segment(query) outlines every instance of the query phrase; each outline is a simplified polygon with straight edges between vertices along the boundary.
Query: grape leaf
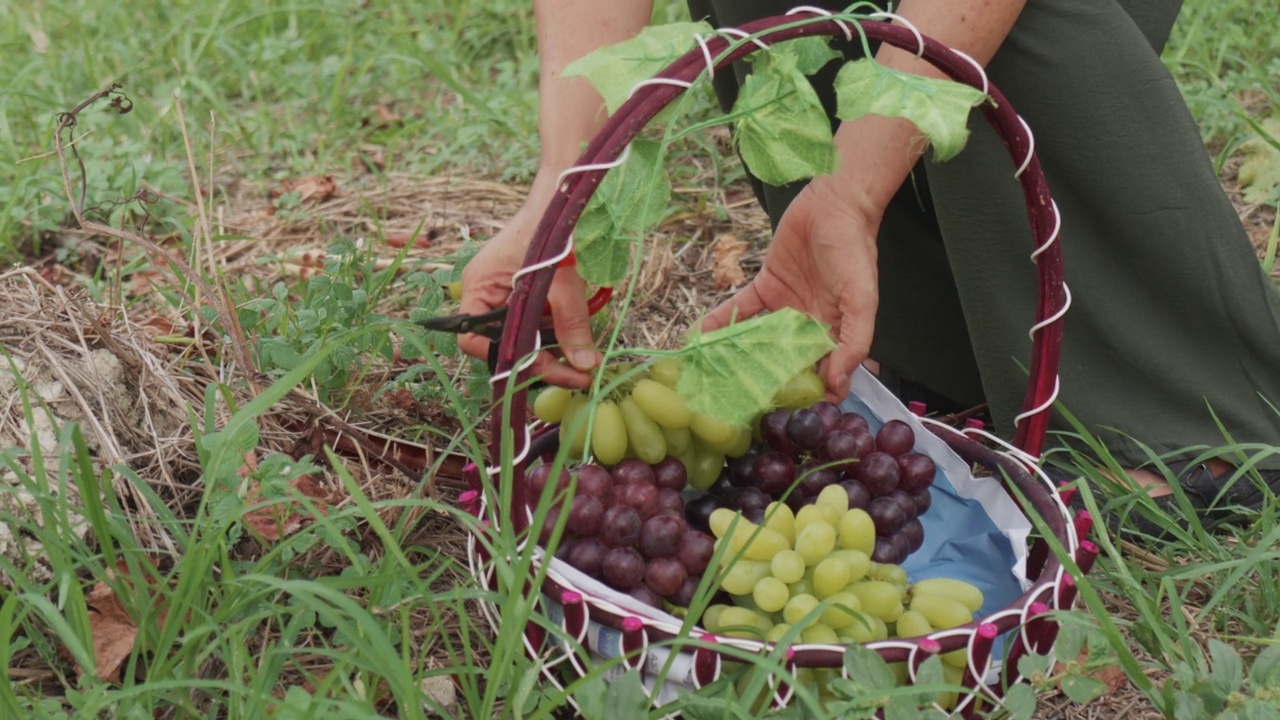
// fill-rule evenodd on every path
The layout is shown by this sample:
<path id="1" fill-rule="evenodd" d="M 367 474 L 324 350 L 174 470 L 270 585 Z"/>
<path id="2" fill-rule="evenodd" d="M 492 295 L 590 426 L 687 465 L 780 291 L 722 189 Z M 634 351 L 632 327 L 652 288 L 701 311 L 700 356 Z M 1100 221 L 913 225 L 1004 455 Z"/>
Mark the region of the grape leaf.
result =
<path id="1" fill-rule="evenodd" d="M 577 255 L 579 273 L 590 283 L 603 286 L 613 286 L 625 276 L 628 268 L 632 244 L 637 244 L 649 230 L 660 222 L 667 212 L 671 194 L 670 182 L 662 166 L 663 154 L 659 142 L 635 139 L 625 163 L 607 174 L 585 209 L 575 228 L 575 251 Z"/>
<path id="2" fill-rule="evenodd" d="M 814 62 L 792 47 L 789 52 L 785 44 L 759 55 L 753 64 L 753 71 L 743 82 L 732 112 L 738 118 L 734 138 L 743 161 L 755 176 L 767 184 L 781 185 L 827 173 L 834 169 L 836 156 L 830 121 L 816 93 L 800 68 L 802 61 L 807 68 Z"/>
<path id="3" fill-rule="evenodd" d="M 746 426 L 759 413 L 770 408 L 774 395 L 790 379 L 813 364 L 833 348 L 828 326 L 794 309 L 785 308 L 705 333 L 695 333 L 689 340 L 677 389 L 691 410 L 712 416 L 737 426 Z"/>
<path id="4" fill-rule="evenodd" d="M 846 64 L 836 76 L 837 117 L 845 121 L 852 120 L 871 114 L 908 119 L 914 123 L 933 145 L 936 161 L 949 160 L 962 150 L 968 139 L 967 119 L 970 109 L 985 97 L 984 93 L 960 83 L 894 71 L 868 58 Z"/>
<path id="5" fill-rule="evenodd" d="M 805 75 L 814 74 L 832 60 L 841 56 L 830 47 L 830 38 L 825 36 L 810 36 L 787 41 L 772 46 L 768 53 L 758 53 L 749 57 L 754 61 L 771 57 L 776 61 L 791 58 L 791 66 Z"/>
<path id="6" fill-rule="evenodd" d="M 1249 204 L 1270 202 L 1280 184 L 1280 150 L 1274 144 L 1267 142 L 1267 138 L 1260 136 L 1241 145 L 1241 152 L 1246 158 L 1238 170 L 1237 180 L 1242 190 L 1242 199 Z M 1271 119 L 1258 128 L 1260 133 L 1266 133 L 1275 138 L 1280 138 L 1280 119 Z"/>
<path id="7" fill-rule="evenodd" d="M 636 84 L 653 77 L 695 45 L 695 35 L 709 36 L 715 31 L 707 22 L 681 22 L 650 26 L 631 39 L 605 47 L 569 64 L 561 74 L 565 77 L 583 76 L 603 95 L 609 114 L 615 112 L 629 97 Z"/>

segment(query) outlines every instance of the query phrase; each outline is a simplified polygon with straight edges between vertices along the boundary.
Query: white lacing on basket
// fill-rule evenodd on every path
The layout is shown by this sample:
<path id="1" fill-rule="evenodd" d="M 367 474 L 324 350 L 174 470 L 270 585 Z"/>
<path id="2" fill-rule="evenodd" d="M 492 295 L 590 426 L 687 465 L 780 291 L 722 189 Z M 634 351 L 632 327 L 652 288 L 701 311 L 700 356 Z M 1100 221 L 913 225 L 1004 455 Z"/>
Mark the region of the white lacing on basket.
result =
<path id="1" fill-rule="evenodd" d="M 872 19 L 881 19 L 896 22 L 905 27 L 914 35 L 917 42 L 916 58 L 922 58 L 925 51 L 925 45 L 923 36 L 917 28 L 908 20 L 900 15 L 889 12 L 876 12 L 867 16 Z"/>
<path id="2" fill-rule="evenodd" d="M 803 12 L 807 12 L 822 16 L 833 17 L 834 13 L 823 8 L 805 5 L 794 7 L 785 14 L 788 16 Z M 833 22 L 840 27 L 845 35 L 847 41 L 853 42 L 853 31 L 846 21 L 839 19 L 834 19 Z"/>

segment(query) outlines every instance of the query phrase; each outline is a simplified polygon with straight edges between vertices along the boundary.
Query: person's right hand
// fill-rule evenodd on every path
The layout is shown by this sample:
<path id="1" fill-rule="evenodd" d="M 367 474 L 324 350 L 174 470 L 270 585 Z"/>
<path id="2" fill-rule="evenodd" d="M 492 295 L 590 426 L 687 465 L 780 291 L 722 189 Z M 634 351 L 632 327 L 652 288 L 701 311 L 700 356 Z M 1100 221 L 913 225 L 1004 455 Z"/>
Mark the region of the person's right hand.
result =
<path id="1" fill-rule="evenodd" d="M 539 353 L 530 371 L 547 383 L 573 388 L 586 388 L 593 382 L 589 372 L 599 365 L 601 356 L 594 346 L 590 325 L 585 282 L 573 266 L 557 268 L 548 297 L 553 326 L 560 346 Z M 539 193 L 534 193 L 503 230 L 487 241 L 464 269 L 462 277 L 461 313 L 480 314 L 505 304 L 511 292 L 513 276 L 523 265 L 528 247 L 544 206 Z M 479 335 L 468 334 L 458 337 L 459 347 L 469 355 L 481 359 L 488 358 L 490 340 Z M 568 362 L 561 362 L 558 357 L 564 357 Z"/>

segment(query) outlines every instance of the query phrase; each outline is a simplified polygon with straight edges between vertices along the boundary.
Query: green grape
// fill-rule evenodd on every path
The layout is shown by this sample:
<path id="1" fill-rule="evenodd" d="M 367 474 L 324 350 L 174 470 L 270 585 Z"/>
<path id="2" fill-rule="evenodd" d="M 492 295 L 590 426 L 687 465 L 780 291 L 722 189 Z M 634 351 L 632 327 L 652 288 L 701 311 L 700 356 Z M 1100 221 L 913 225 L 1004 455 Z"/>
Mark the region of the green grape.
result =
<path id="1" fill-rule="evenodd" d="M 539 393 L 534 401 L 533 410 L 536 417 L 546 423 L 551 424 L 560 423 L 564 417 L 573 393 L 571 390 L 556 386 L 551 386 Z"/>
<path id="2" fill-rule="evenodd" d="M 713 535 L 717 538 L 724 538 L 736 521 L 746 521 L 739 514 L 728 508 L 717 508 L 710 515 L 708 519 L 709 527 Z"/>
<path id="3" fill-rule="evenodd" d="M 887 624 L 885 620 L 875 615 L 871 615 L 870 619 L 873 626 L 872 637 L 872 641 L 881 641 L 889 638 L 889 634 Z"/>
<path id="4" fill-rule="evenodd" d="M 861 609 L 861 603 L 857 596 L 849 592 L 840 592 L 832 595 L 827 599 L 829 606 L 823 613 L 821 617 L 822 621 L 829 626 L 838 630 L 854 624 Z"/>
<path id="5" fill-rule="evenodd" d="M 723 448 L 730 446 L 737 438 L 737 428 L 714 417 L 700 413 L 692 413 L 689 427 L 693 434 L 704 442 L 707 446 L 719 450 L 723 453 Z"/>
<path id="6" fill-rule="evenodd" d="M 815 566 L 829 555 L 834 548 L 836 535 L 835 529 L 829 524 L 824 521 L 811 524 L 798 531 L 794 548 L 803 558 L 808 566 Z"/>
<path id="7" fill-rule="evenodd" d="M 827 557 L 819 562 L 815 567 L 813 583 L 815 596 L 821 599 L 825 599 L 843 590 L 850 583 L 850 568 L 842 559 L 834 557 Z"/>
<path id="8" fill-rule="evenodd" d="M 652 365 L 649 370 L 650 377 L 654 380 L 670 388 L 675 388 L 678 382 L 680 374 L 680 365 L 678 360 L 672 359 L 665 359 L 657 362 Z"/>
<path id="9" fill-rule="evenodd" d="M 962 602 L 950 596 L 923 594 L 916 593 L 910 601 L 910 609 L 917 611 L 936 629 L 948 629 L 972 622 L 973 614 Z"/>
<path id="10" fill-rule="evenodd" d="M 848 503 L 848 493 L 843 487 L 837 484 L 833 484 L 821 489 L 814 505 L 822 511 L 826 521 L 834 526 L 838 524 L 845 513 L 849 510 Z"/>
<path id="11" fill-rule="evenodd" d="M 737 524 L 733 526 L 729 539 L 728 553 L 737 556 L 740 552 L 746 559 L 765 561 L 769 561 L 781 551 L 789 549 L 789 543 L 779 534 L 765 527 L 758 526 L 745 518 L 738 516 Z"/>
<path id="12" fill-rule="evenodd" d="M 806 622 L 806 617 L 819 607 L 820 601 L 812 595 L 801 594 L 791 596 L 782 611 L 784 621 L 794 626 Z"/>
<path id="13" fill-rule="evenodd" d="M 786 539 L 788 545 L 793 545 L 795 538 L 795 517 L 790 507 L 783 502 L 770 502 L 766 507 L 764 525 Z"/>
<path id="14" fill-rule="evenodd" d="M 597 405 L 594 426 L 591 431 L 591 442 L 593 454 L 598 462 L 604 465 L 613 465 L 622 460 L 628 447 L 628 437 L 622 414 L 615 402 L 604 400 Z"/>
<path id="15" fill-rule="evenodd" d="M 694 461 L 693 466 L 689 471 L 689 483 L 694 489 L 704 490 L 712 485 L 718 478 L 723 468 L 725 460 L 723 454 L 709 448 L 702 447 L 696 440 L 693 444 Z"/>
<path id="16" fill-rule="evenodd" d="M 877 639 L 878 629 L 884 623 L 879 623 L 878 619 L 868 613 L 859 611 L 854 613 L 849 624 L 839 629 L 838 633 L 842 640 L 852 643 L 862 643 L 871 642 Z"/>
<path id="17" fill-rule="evenodd" d="M 850 583 L 857 582 L 866 578 L 872 564 L 867 554 L 857 550 L 837 549 L 832 552 L 830 557 L 841 559 L 850 569 Z"/>
<path id="18" fill-rule="evenodd" d="M 866 511 L 854 508 L 847 511 L 843 514 L 838 523 L 840 548 L 858 550 L 869 556 L 874 552 L 876 535 L 874 522 Z"/>
<path id="19" fill-rule="evenodd" d="M 895 679 L 896 686 L 904 686 L 910 683 L 909 669 L 907 662 L 889 663 L 888 666 Z"/>
<path id="20" fill-rule="evenodd" d="M 766 634 L 765 638 L 767 642 L 776 643 L 781 642 L 787 633 L 791 630 L 792 626 L 786 623 L 780 623 L 774 625 Z"/>
<path id="21" fill-rule="evenodd" d="M 765 633 L 772 627 L 772 623 L 755 611 L 747 608 L 729 606 L 725 608 L 717 617 L 718 627 L 712 631 L 728 636 L 747 639 L 763 639 Z"/>
<path id="22" fill-rule="evenodd" d="M 730 595 L 733 601 L 733 605 L 749 609 L 763 614 L 762 610 L 754 599 L 753 595 L 749 594 L 747 595 Z"/>
<path id="23" fill-rule="evenodd" d="M 805 563 L 803 557 L 793 550 L 787 549 L 779 552 L 773 557 L 770 563 L 772 573 L 774 577 L 789 585 L 801 580 L 805 575 Z"/>
<path id="24" fill-rule="evenodd" d="M 571 457 L 580 457 L 584 452 L 586 447 L 589 412 L 587 407 L 588 400 L 586 396 L 575 392 L 570 399 L 561 421 L 559 431 L 560 441 L 562 445 L 566 446 Z"/>
<path id="25" fill-rule="evenodd" d="M 736 435 L 734 440 L 723 449 L 726 457 L 735 458 L 743 456 L 749 450 L 752 441 L 751 430 L 746 427 L 735 428 Z"/>
<path id="26" fill-rule="evenodd" d="M 642 411 L 631 396 L 620 400 L 619 406 L 627 432 L 630 445 L 638 458 L 649 464 L 655 464 L 663 459 L 667 453 L 665 440 L 658 425 Z"/>
<path id="27" fill-rule="evenodd" d="M 907 585 L 908 579 L 906 572 L 901 566 L 895 564 L 885 563 L 872 563 L 869 574 L 872 579 L 886 581 L 901 586 Z"/>
<path id="28" fill-rule="evenodd" d="M 826 518 L 822 510 L 815 505 L 804 505 L 796 512 L 794 521 L 795 531 L 797 535 L 806 527 L 811 524 L 818 522 L 827 523 Z"/>
<path id="29" fill-rule="evenodd" d="M 896 636 L 903 638 L 911 638 L 930 634 L 935 630 L 922 613 L 916 610 L 907 610 L 901 614 L 896 623 Z"/>
<path id="30" fill-rule="evenodd" d="M 788 584 L 789 592 L 792 597 L 799 595 L 813 595 L 813 586 L 812 579 L 806 576 L 802 575 L 801 579 L 795 582 Z"/>
<path id="31" fill-rule="evenodd" d="M 770 575 L 769 563 L 751 560 L 739 559 L 732 564 L 724 574 L 720 586 L 727 592 L 734 595 L 747 595 L 751 593 L 757 583 L 762 579 Z"/>
<path id="32" fill-rule="evenodd" d="M 678 457 L 683 456 L 690 452 L 693 446 L 692 441 L 692 436 L 688 428 L 674 429 L 659 426 L 665 441 L 668 455 Z"/>
<path id="33" fill-rule="evenodd" d="M 637 404 L 650 418 L 663 427 L 674 429 L 688 428 L 691 420 L 691 414 L 684 400 L 675 390 L 651 379 L 640 379 L 634 385 L 632 395 Z"/>
<path id="34" fill-rule="evenodd" d="M 835 644 L 839 644 L 839 639 L 834 629 L 822 623 L 816 623 L 807 627 L 802 631 L 801 636 L 802 641 L 806 643 Z"/>
<path id="35" fill-rule="evenodd" d="M 942 666 L 944 682 L 950 685 L 960 685 L 963 681 L 964 671 L 963 669 L 944 662 Z M 936 702 L 945 710 L 950 710 L 954 708 L 958 702 L 959 696 L 957 691 L 951 690 L 940 693 Z"/>
<path id="36" fill-rule="evenodd" d="M 773 401 L 775 406 L 791 410 L 806 408 L 825 397 L 825 386 L 819 375 L 814 370 L 806 370 L 788 380 L 786 384 L 776 392 Z"/>
<path id="37" fill-rule="evenodd" d="M 896 585 L 883 581 L 866 580 L 848 585 L 849 591 L 858 596 L 864 611 L 886 622 L 895 622 L 904 610 L 899 590 Z"/>
<path id="38" fill-rule="evenodd" d="M 970 583 L 959 580 L 947 578 L 932 578 L 917 581 L 912 588 L 912 594 L 939 595 L 951 597 L 961 602 L 972 612 L 979 612 L 984 602 L 984 597 L 982 591 Z"/>
<path id="39" fill-rule="evenodd" d="M 789 599 L 789 594 L 786 584 L 782 581 L 775 577 L 765 577 L 758 582 L 753 591 L 752 597 L 759 609 L 769 613 L 781 611 Z"/>
<path id="40" fill-rule="evenodd" d="M 708 606 L 703 615 L 703 627 L 714 632 L 714 627 L 718 627 L 718 618 L 721 612 L 730 606 L 726 604 L 718 603 Z"/>

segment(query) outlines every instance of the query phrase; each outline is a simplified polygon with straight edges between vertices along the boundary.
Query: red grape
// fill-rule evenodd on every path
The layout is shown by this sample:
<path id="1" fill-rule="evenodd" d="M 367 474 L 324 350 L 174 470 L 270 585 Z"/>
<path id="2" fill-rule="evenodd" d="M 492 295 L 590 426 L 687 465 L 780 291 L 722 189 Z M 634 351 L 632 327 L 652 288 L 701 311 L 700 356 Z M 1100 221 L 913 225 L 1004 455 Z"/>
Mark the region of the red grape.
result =
<path id="1" fill-rule="evenodd" d="M 913 451 L 898 456 L 900 487 L 905 490 L 912 493 L 927 489 L 931 486 L 934 480 L 936 469 L 936 464 L 929 456 Z"/>
<path id="2" fill-rule="evenodd" d="M 568 557 L 568 563 L 585 574 L 594 577 L 600 577 L 603 561 L 609 550 L 606 544 L 598 537 L 589 537 L 582 539 L 575 543 Z"/>
<path id="3" fill-rule="evenodd" d="M 626 592 L 642 582 L 645 576 L 645 561 L 639 552 L 633 547 L 612 547 L 605 556 L 602 565 L 602 573 L 606 582 L 616 589 Z"/>
<path id="4" fill-rule="evenodd" d="M 916 506 L 916 513 L 917 517 L 925 514 L 931 506 L 932 502 L 932 495 L 930 490 L 927 489 L 911 494 Z"/>
<path id="5" fill-rule="evenodd" d="M 707 533 L 692 529 L 688 529 L 683 535 L 679 546 L 676 551 L 675 555 L 692 575 L 699 575 L 705 572 L 715 552 L 715 542 Z"/>
<path id="6" fill-rule="evenodd" d="M 730 459 L 727 464 L 727 473 L 729 481 L 733 486 L 742 487 L 753 484 L 754 472 L 753 468 L 755 460 L 761 453 L 754 447 L 745 454 L 739 457 Z"/>
<path id="7" fill-rule="evenodd" d="M 600 524 L 599 535 L 609 546 L 634 546 L 638 541 L 643 521 L 638 512 L 633 508 L 623 505 L 613 505 L 606 510 Z"/>
<path id="8" fill-rule="evenodd" d="M 753 523 L 758 524 L 763 523 L 765 516 L 765 509 L 762 507 L 750 507 L 740 511 L 743 517 Z"/>
<path id="9" fill-rule="evenodd" d="M 734 482 L 729 471 L 727 469 L 720 474 L 716 480 L 707 490 L 708 493 L 721 498 L 726 497 L 737 487 Z"/>
<path id="10" fill-rule="evenodd" d="M 660 488 L 658 496 L 658 513 L 673 512 L 683 518 L 685 504 L 683 496 L 680 492 L 667 488 Z"/>
<path id="11" fill-rule="evenodd" d="M 687 503 L 685 509 L 685 517 L 689 526 L 701 532 L 709 532 L 709 518 L 712 512 L 721 506 L 720 500 L 714 496 L 709 494 L 696 497 Z"/>
<path id="12" fill-rule="evenodd" d="M 822 419 L 814 411 L 807 409 L 800 409 L 793 412 L 787 423 L 786 429 L 787 437 L 795 447 L 804 450 L 811 450 L 816 448 L 825 430 Z"/>
<path id="13" fill-rule="evenodd" d="M 899 420 L 890 420 L 883 425 L 875 435 L 876 448 L 880 451 L 895 456 L 911 451 L 915 443 L 914 431 L 906 422 Z"/>
<path id="14" fill-rule="evenodd" d="M 791 415 L 787 410 L 779 409 L 765 414 L 760 421 L 760 432 L 761 438 L 766 445 L 775 450 L 786 453 L 794 453 L 795 449 L 787 435 L 787 428 Z"/>
<path id="15" fill-rule="evenodd" d="M 903 510 L 906 521 L 913 519 L 917 516 L 917 512 L 913 496 L 900 488 L 890 493 L 886 496 L 897 502 Z"/>
<path id="16" fill-rule="evenodd" d="M 881 536 L 876 536 L 874 549 L 870 559 L 874 562 L 885 564 L 900 564 L 906 557 L 899 555 L 899 547 L 887 537 Z"/>
<path id="17" fill-rule="evenodd" d="M 886 495 L 897 487 L 899 480 L 899 470 L 897 462 L 893 456 L 877 450 L 860 461 L 855 472 L 856 479 L 862 482 L 873 497 Z"/>
<path id="18" fill-rule="evenodd" d="M 794 481 L 796 474 L 796 465 L 794 459 L 787 454 L 776 450 L 764 452 L 757 456 L 752 465 L 752 485 L 770 496 L 777 496 L 786 491 Z"/>
<path id="19" fill-rule="evenodd" d="M 604 507 L 598 498 L 588 495 L 579 495 L 574 497 L 570 506 L 566 523 L 566 529 L 580 536 L 592 536 L 598 532 L 604 513 Z"/>
<path id="20" fill-rule="evenodd" d="M 634 508 L 644 520 L 651 517 L 658 511 L 659 493 L 657 486 L 650 482 L 637 480 L 616 488 L 614 492 L 614 504 L 628 506 Z"/>
<path id="21" fill-rule="evenodd" d="M 667 457 L 652 466 L 654 482 L 660 489 L 665 488 L 680 492 L 684 490 L 687 483 L 687 471 L 684 465 L 679 459 L 672 457 Z"/>
<path id="22" fill-rule="evenodd" d="M 824 464 L 828 464 L 837 469 L 842 469 L 853 466 L 858 458 L 859 442 L 852 434 L 841 430 L 833 430 L 824 435 L 820 442 L 816 451 L 816 457 Z"/>
<path id="23" fill-rule="evenodd" d="M 558 522 L 560 513 L 560 507 L 549 507 L 540 531 L 540 542 L 544 547 L 551 541 L 554 530 Z"/>
<path id="24" fill-rule="evenodd" d="M 823 400 L 815 403 L 809 408 L 813 413 L 817 415 L 823 424 L 824 432 L 829 432 L 834 428 L 842 413 L 838 406 L 830 401 Z"/>
<path id="25" fill-rule="evenodd" d="M 839 474 L 831 468 L 818 468 L 810 470 L 802 476 L 797 489 L 803 494 L 811 498 L 816 498 L 822 489 L 837 482 L 839 478 Z"/>
<path id="26" fill-rule="evenodd" d="M 924 530 L 923 525 L 918 518 L 914 518 L 904 524 L 899 533 L 908 539 L 909 545 L 908 553 L 913 553 L 922 547 L 924 540 Z"/>
<path id="27" fill-rule="evenodd" d="M 745 513 L 754 510 L 763 510 L 771 501 L 771 497 L 758 488 L 750 487 L 746 488 L 739 488 L 726 499 L 726 506 Z"/>
<path id="28" fill-rule="evenodd" d="M 594 496 L 607 505 L 611 498 L 613 483 L 608 470 L 598 465 L 591 464 L 580 467 L 577 471 L 577 494 Z"/>
<path id="29" fill-rule="evenodd" d="M 671 557 L 660 557 L 650 561 L 645 574 L 645 581 L 649 588 L 662 597 L 669 597 L 678 593 L 688 577 L 687 570 L 679 561 Z"/>
<path id="30" fill-rule="evenodd" d="M 615 465 L 612 471 L 614 486 L 622 486 L 639 481 L 646 482 L 652 484 L 655 480 L 653 469 L 645 462 L 636 458 L 626 458 Z"/>
<path id="31" fill-rule="evenodd" d="M 666 514 L 654 516 L 644 521 L 641 530 L 638 545 L 641 554 L 650 559 L 669 556 L 675 553 L 681 542 L 685 528 L 685 523 L 682 518 Z"/>
<path id="32" fill-rule="evenodd" d="M 701 580 L 701 576 L 696 574 L 690 574 L 686 579 L 679 591 L 669 597 L 669 599 L 673 604 L 683 607 L 689 607 L 696 596 Z"/>
<path id="33" fill-rule="evenodd" d="M 554 558 L 567 562 L 570 553 L 578 541 L 574 538 L 562 536 L 561 540 L 554 553 Z"/>
<path id="34" fill-rule="evenodd" d="M 662 599 L 645 584 L 640 584 L 629 590 L 628 595 L 642 603 L 658 609 L 662 609 Z"/>
<path id="35" fill-rule="evenodd" d="M 841 414 L 835 424 L 835 428 L 854 434 L 865 433 L 870 433 L 870 427 L 868 421 L 862 416 L 853 412 Z"/>
<path id="36" fill-rule="evenodd" d="M 871 518 L 878 534 L 887 536 L 897 531 L 908 520 L 901 506 L 895 499 L 888 497 L 876 497 L 869 503 L 867 511 Z"/>
<path id="37" fill-rule="evenodd" d="M 839 483 L 846 491 L 848 495 L 850 509 L 865 509 L 869 503 L 871 498 L 870 493 L 860 481 L 852 479 L 846 479 Z"/>

